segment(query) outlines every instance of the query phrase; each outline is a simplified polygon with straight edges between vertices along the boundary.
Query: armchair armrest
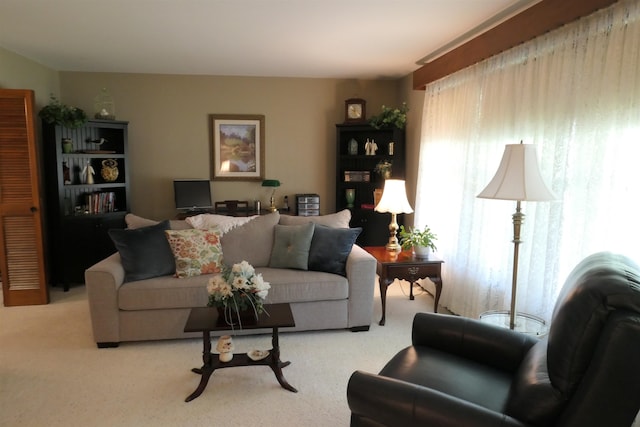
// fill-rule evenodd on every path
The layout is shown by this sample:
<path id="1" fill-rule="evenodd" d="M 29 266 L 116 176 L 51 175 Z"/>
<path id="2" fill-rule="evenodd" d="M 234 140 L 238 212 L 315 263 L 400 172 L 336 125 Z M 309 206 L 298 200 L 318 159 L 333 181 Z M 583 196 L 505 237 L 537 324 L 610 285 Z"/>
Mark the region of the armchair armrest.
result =
<path id="1" fill-rule="evenodd" d="M 355 328 L 359 330 L 368 330 L 372 320 L 373 314 L 374 292 L 377 262 L 374 257 L 359 246 L 354 244 L 346 262 L 346 275 L 349 285 L 349 317 L 348 324 L 349 328 Z"/>
<path id="2" fill-rule="evenodd" d="M 472 319 L 457 316 L 428 313 L 418 313 L 414 318 L 412 332 L 412 341 L 414 346 L 426 346 L 448 352 L 504 370 L 515 371 L 530 348 L 539 341 L 535 337 Z"/>
<path id="3" fill-rule="evenodd" d="M 352 374 L 347 387 L 347 395 L 348 403 L 352 413 L 352 426 L 359 425 L 358 420 L 362 418 L 362 425 L 368 425 L 373 424 L 377 425 L 405 427 L 418 426 L 456 427 L 463 426 L 494 427 L 524 427 L 528 425 L 504 414 L 492 411 L 472 403 L 453 397 L 432 389 L 387 377 L 357 371 Z M 371 420 L 375 423 L 368 423 L 364 420 Z"/>
<path id="4" fill-rule="evenodd" d="M 121 261 L 119 253 L 115 253 L 85 270 L 85 279 L 94 339 L 99 347 L 108 346 L 119 342 L 119 322 L 118 289 L 124 282 L 125 273 Z"/>

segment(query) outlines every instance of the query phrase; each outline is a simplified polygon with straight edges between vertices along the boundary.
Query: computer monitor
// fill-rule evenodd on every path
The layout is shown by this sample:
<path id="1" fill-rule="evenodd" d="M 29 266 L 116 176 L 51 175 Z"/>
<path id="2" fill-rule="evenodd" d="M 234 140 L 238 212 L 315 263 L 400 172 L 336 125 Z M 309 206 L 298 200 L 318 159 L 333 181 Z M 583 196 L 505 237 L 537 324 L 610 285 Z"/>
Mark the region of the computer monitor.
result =
<path id="1" fill-rule="evenodd" d="M 182 211 L 191 211 L 206 210 L 213 207 L 209 180 L 193 179 L 179 179 L 174 181 L 174 192 L 176 209 Z"/>

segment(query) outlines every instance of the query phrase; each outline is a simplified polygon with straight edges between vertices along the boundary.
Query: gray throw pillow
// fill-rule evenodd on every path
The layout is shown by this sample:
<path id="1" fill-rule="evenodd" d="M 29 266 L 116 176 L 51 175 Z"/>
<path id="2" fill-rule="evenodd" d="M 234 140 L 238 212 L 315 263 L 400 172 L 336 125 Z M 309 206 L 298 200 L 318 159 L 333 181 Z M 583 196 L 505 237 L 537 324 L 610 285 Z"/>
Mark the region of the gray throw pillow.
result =
<path id="1" fill-rule="evenodd" d="M 120 255 L 122 264 L 125 271 L 125 281 L 127 282 L 146 279 L 175 273 L 175 260 L 164 231 L 169 229 L 170 221 L 164 221 L 154 225 L 133 229 L 109 229 L 108 233 Z"/>
<path id="2" fill-rule="evenodd" d="M 318 224 L 316 224 L 310 248 L 308 270 L 327 272 L 346 276 L 346 261 L 358 236 L 362 232 L 362 227 L 352 228 L 333 228 Z"/>
<path id="3" fill-rule="evenodd" d="M 224 255 L 224 262 L 228 267 L 245 260 L 255 267 L 264 267 L 268 266 L 273 245 L 274 239 L 274 227 L 278 223 L 280 216 L 278 212 L 260 216 L 241 226 L 235 228 L 223 235 L 221 239 L 222 250 Z"/>
<path id="4" fill-rule="evenodd" d="M 274 243 L 269 264 L 269 267 L 278 268 L 287 268 L 304 270 L 308 270 L 308 263 L 310 246 L 314 231 L 314 224 L 309 222 L 308 224 L 287 226 L 283 225 L 276 225 Z"/>

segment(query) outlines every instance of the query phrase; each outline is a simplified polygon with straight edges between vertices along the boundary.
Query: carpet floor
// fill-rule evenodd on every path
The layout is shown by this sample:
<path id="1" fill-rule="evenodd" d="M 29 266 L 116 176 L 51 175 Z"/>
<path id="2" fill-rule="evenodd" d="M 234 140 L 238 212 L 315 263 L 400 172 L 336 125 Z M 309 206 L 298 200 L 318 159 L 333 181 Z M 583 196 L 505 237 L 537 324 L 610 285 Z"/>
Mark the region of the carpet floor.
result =
<path id="1" fill-rule="evenodd" d="M 399 350 L 410 344 L 411 323 L 415 312 L 433 311 L 433 298 L 416 287 L 417 298 L 410 302 L 408 282 L 396 282 L 388 289 L 386 326 L 377 325 L 382 313 L 377 285 L 371 329 L 366 332 L 353 333 L 347 330 L 289 333 L 280 334 L 281 360 L 293 362 L 282 371 L 289 383 L 298 389 L 298 393 L 292 393 L 281 388 L 271 370 L 263 366 L 224 369 L 214 372 L 207 388 L 200 397 L 186 404 L 183 400 L 198 386 L 199 376 L 191 372 L 191 368 L 201 366 L 202 341 L 198 339 L 127 343 L 113 349 L 97 349 L 93 343 L 85 287 L 75 287 L 66 293 L 57 288 L 51 290 L 51 303 L 43 306 L 0 307 L 0 426 L 294 426 L 348 426 L 350 414 L 346 399 L 347 382 L 352 372 L 357 369 L 376 373 Z M 235 353 L 245 352 L 251 349 L 270 349 L 271 335 L 234 337 Z"/>

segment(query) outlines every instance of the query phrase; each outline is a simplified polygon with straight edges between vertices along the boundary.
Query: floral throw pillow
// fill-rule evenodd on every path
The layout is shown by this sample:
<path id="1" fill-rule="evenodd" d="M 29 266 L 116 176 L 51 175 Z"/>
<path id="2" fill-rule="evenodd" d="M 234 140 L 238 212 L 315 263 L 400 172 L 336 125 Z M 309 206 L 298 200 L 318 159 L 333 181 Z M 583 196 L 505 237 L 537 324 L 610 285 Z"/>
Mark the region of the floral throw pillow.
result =
<path id="1" fill-rule="evenodd" d="M 217 273 L 221 271 L 223 264 L 223 255 L 220 240 L 220 232 L 218 228 L 212 228 L 205 230 L 196 229 L 176 230 L 166 230 L 165 233 L 175 259 L 176 271 L 176 277 L 182 278 L 206 274 Z"/>

